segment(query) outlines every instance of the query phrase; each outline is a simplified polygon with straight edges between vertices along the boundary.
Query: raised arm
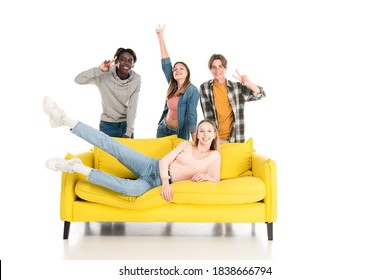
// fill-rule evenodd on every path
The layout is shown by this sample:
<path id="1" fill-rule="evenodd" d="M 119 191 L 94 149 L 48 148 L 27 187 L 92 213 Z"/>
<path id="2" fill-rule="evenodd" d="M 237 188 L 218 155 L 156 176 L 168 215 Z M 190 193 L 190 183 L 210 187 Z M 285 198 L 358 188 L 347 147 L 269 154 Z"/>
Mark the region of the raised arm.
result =
<path id="1" fill-rule="evenodd" d="M 242 84 L 248 88 L 256 94 L 262 93 L 261 92 L 262 89 L 257 86 L 257 85 L 250 81 L 247 75 L 241 75 L 236 69 L 236 75 L 233 74 L 233 77 L 240 81 L 241 83 Z"/>
<path id="2" fill-rule="evenodd" d="M 82 72 L 76 76 L 74 80 L 76 83 L 81 85 L 86 84 L 92 84 L 96 85 L 100 79 L 99 76 L 103 74 L 99 67 L 95 67 L 88 70 Z"/>
<path id="3" fill-rule="evenodd" d="M 99 67 L 95 67 L 88 70 L 82 72 L 75 77 L 74 81 L 78 84 L 97 84 L 98 80 L 100 79 L 99 76 L 108 71 L 113 67 L 117 66 L 119 64 L 115 64 L 116 57 L 115 57 L 111 60 L 105 60 L 101 63 Z"/>
<path id="4" fill-rule="evenodd" d="M 157 36 L 159 41 L 161 56 L 162 59 L 170 57 L 169 56 L 166 46 L 163 33 L 164 33 L 165 24 L 162 28 L 160 25 L 156 29 Z"/>

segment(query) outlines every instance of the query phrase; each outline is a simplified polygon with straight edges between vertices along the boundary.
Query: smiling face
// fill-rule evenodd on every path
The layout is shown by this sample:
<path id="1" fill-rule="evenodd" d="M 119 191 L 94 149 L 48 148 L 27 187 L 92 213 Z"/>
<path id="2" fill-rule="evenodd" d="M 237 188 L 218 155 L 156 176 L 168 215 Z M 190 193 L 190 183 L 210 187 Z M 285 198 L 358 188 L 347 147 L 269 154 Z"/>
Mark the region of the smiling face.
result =
<path id="1" fill-rule="evenodd" d="M 119 63 L 117 67 L 117 73 L 120 78 L 127 78 L 128 76 L 129 71 L 134 67 L 134 58 L 131 54 L 127 52 L 123 52 L 117 59 L 117 63 Z"/>
<path id="2" fill-rule="evenodd" d="M 215 127 L 210 123 L 205 121 L 205 122 L 200 123 L 197 130 L 197 143 L 204 145 L 211 145 L 213 140 L 216 138 L 217 133 Z"/>
<path id="3" fill-rule="evenodd" d="M 173 77 L 176 81 L 180 81 L 184 82 L 187 77 L 189 72 L 186 66 L 182 63 L 179 62 L 175 64 L 173 68 Z"/>
<path id="4" fill-rule="evenodd" d="M 217 80 L 218 83 L 221 83 L 225 81 L 226 69 L 223 65 L 221 60 L 219 59 L 215 59 L 211 64 L 210 70 L 215 80 Z"/>

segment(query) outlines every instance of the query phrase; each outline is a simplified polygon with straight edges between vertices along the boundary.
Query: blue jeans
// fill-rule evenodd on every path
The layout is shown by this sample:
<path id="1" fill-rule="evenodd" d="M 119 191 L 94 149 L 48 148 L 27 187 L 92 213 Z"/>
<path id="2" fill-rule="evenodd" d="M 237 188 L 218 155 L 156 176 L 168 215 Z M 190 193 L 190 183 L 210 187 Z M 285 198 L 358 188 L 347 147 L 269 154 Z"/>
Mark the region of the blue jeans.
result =
<path id="1" fill-rule="evenodd" d="M 104 133 L 89 126 L 81 122 L 80 122 L 70 131 L 95 146 L 100 148 L 114 157 L 127 168 L 133 172 L 138 178 L 136 179 L 128 179 L 120 178 L 93 168 L 88 178 L 89 182 L 105 187 L 119 193 L 130 196 L 139 196 L 151 189 L 162 184 L 159 169 L 159 161 L 151 157 L 145 155 L 117 141 Z"/>
<path id="2" fill-rule="evenodd" d="M 178 133 L 178 129 L 170 126 L 166 123 L 165 119 L 163 119 L 158 126 L 157 131 L 156 137 L 159 138 L 172 135 L 177 135 Z"/>
<path id="3" fill-rule="evenodd" d="M 103 121 L 101 119 L 99 126 L 100 131 L 101 131 L 108 135 L 108 136 L 115 137 L 123 137 L 123 135 L 125 135 L 127 127 L 127 122 L 123 122 L 115 123 Z M 130 138 L 134 138 L 134 133 L 132 133 L 130 137 Z"/>

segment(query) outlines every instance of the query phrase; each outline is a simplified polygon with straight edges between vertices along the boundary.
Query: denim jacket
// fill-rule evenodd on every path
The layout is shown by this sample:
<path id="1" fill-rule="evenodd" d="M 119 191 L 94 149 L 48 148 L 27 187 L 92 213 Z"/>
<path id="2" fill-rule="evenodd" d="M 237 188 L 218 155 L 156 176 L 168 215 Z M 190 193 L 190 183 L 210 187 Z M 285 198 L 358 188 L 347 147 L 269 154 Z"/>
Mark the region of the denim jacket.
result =
<path id="1" fill-rule="evenodd" d="M 186 140 L 190 140 L 190 133 L 196 131 L 197 123 L 197 107 L 199 100 L 199 90 L 191 83 L 187 88 L 184 94 L 180 96 L 178 103 L 178 137 Z M 163 71 L 169 84 L 171 78 L 173 74 L 172 66 L 170 58 L 161 59 L 162 67 Z M 163 112 L 158 124 L 160 124 L 165 118 L 168 112 L 167 100 L 165 103 Z"/>

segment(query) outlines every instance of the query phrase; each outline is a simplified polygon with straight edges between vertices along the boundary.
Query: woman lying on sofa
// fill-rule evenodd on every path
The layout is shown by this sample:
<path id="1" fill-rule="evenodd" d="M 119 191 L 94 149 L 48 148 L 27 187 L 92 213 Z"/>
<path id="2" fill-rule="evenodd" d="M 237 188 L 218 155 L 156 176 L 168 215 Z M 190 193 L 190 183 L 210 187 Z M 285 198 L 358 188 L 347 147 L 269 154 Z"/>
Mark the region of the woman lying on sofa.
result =
<path id="1" fill-rule="evenodd" d="M 86 176 L 89 182 L 99 185 L 120 193 L 131 196 L 139 196 L 151 189 L 158 186 L 162 185 L 162 197 L 169 202 L 172 202 L 173 190 L 170 184 L 174 182 L 185 180 L 189 180 L 197 182 L 204 181 L 214 181 L 216 182 L 220 180 L 220 168 L 221 158 L 219 150 L 219 140 L 217 130 L 215 124 L 209 120 L 204 120 L 199 123 L 197 127 L 195 143 L 193 144 L 187 141 L 183 141 L 169 153 L 160 160 L 155 159 L 138 152 L 131 148 L 119 142 L 100 131 L 74 119 L 67 116 L 63 110 L 59 108 L 55 102 L 46 96 L 43 101 L 43 107 L 44 111 L 49 117 L 51 127 L 66 126 L 70 128 L 72 133 L 80 137 L 95 146 L 105 151 L 113 156 L 126 167 L 139 177 L 135 180 L 121 178 L 84 165 L 80 159 L 74 158 L 68 160 L 61 158 L 55 158 L 49 159 L 46 163 L 46 167 L 54 171 L 71 172 L 77 172 Z"/>

